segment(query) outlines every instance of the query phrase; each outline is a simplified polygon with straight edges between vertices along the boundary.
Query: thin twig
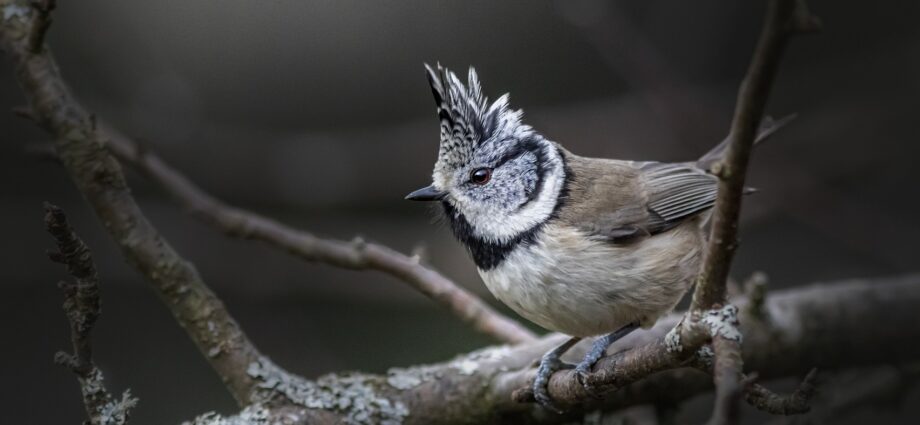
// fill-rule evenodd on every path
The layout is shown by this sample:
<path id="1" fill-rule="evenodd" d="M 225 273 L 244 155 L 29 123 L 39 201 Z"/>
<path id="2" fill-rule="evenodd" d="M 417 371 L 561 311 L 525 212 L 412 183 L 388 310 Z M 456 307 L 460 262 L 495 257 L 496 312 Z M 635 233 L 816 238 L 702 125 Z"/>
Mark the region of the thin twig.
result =
<path id="1" fill-rule="evenodd" d="M 317 237 L 307 232 L 293 228 L 267 217 L 226 204 L 204 191 L 150 150 L 140 146 L 129 138 L 112 133 L 107 146 L 122 162 L 133 167 L 158 185 L 198 218 L 232 237 L 261 241 L 307 261 L 318 262 L 353 270 L 376 270 L 396 277 L 448 309 L 456 316 L 477 330 L 503 342 L 514 343 L 533 341 L 536 335 L 520 324 L 495 310 L 479 298 L 436 271 L 425 266 L 414 256 L 407 256 L 383 245 L 358 239 L 350 242 Z"/>
<path id="2" fill-rule="evenodd" d="M 221 302 L 204 282 L 193 265 L 178 254 L 150 223 L 131 195 L 120 166 L 105 148 L 104 136 L 96 130 L 95 119 L 71 96 L 48 49 L 34 51 L 26 34 L 36 31 L 35 20 L 16 15 L 0 22 L 0 45 L 15 66 L 15 74 L 33 111 L 30 115 L 44 129 L 53 135 L 58 156 L 74 182 L 121 250 L 127 261 L 147 279 L 226 385 L 228 389 L 241 405 L 248 405 L 260 390 L 260 382 L 247 374 L 248 366 L 263 358 Z M 31 6 L 24 0 L 0 0 L 0 8 L 26 10 Z"/>
<path id="3" fill-rule="evenodd" d="M 817 391 L 816 383 L 817 373 L 817 369 L 812 369 L 793 392 L 787 396 L 777 394 L 757 384 L 752 384 L 744 394 L 744 397 L 747 402 L 758 409 L 769 413 L 786 415 L 807 413 L 810 409 L 810 403 Z"/>
<path id="4" fill-rule="evenodd" d="M 125 391 L 119 400 L 114 397 L 106 390 L 102 373 L 94 363 L 92 357 L 91 332 L 101 312 L 101 303 L 99 289 L 99 280 L 90 250 L 71 228 L 63 211 L 56 206 L 46 203 L 45 225 L 48 231 L 55 239 L 58 251 L 48 253 L 51 260 L 65 265 L 68 273 L 75 279 L 74 283 L 61 281 L 58 286 L 63 290 L 65 298 L 63 307 L 70 324 L 73 353 L 59 352 L 55 355 L 55 362 L 68 367 L 77 375 L 85 407 L 90 423 L 94 425 L 123 425 L 127 423 L 132 409 L 138 400 L 132 397 L 129 390 Z"/>
<path id="5" fill-rule="evenodd" d="M 895 410 L 902 408 L 920 379 L 920 363 L 900 365 L 887 365 L 866 369 L 857 369 L 849 371 L 842 371 L 827 379 L 821 387 L 825 389 L 809 415 L 812 423 L 840 423 L 851 417 L 855 412 L 864 410 L 868 407 L 874 409 L 885 408 Z M 770 421 L 767 425 L 781 425 L 781 421 Z"/>
<path id="6" fill-rule="evenodd" d="M 58 250 L 48 252 L 49 259 L 65 265 L 68 273 L 76 280 L 75 284 L 61 282 L 59 286 L 65 292 L 65 301 L 64 308 L 71 323 L 72 344 L 74 349 L 73 361 L 69 365 L 76 370 L 86 372 L 92 357 L 90 333 L 101 311 L 98 275 L 89 249 L 71 228 L 63 211 L 53 204 L 45 203 L 45 221 L 46 229 L 55 239 Z"/>

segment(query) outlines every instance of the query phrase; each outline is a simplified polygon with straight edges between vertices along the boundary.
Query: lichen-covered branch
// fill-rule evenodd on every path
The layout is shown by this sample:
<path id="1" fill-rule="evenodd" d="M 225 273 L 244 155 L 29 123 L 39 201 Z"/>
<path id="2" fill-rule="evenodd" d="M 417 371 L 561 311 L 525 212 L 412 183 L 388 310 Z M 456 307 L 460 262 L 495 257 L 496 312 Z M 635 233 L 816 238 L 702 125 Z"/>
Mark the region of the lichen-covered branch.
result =
<path id="1" fill-rule="evenodd" d="M 319 238 L 307 232 L 293 228 L 267 217 L 225 204 L 200 188 L 150 150 L 140 148 L 133 140 L 110 131 L 109 148 L 122 162 L 136 169 L 167 192 L 196 217 L 233 237 L 261 241 L 307 261 L 324 263 L 351 270 L 376 270 L 396 277 L 448 309 L 457 317 L 470 324 L 473 328 L 502 342 L 519 343 L 535 340 L 535 335 L 525 327 L 495 310 L 479 298 L 436 271 L 421 264 L 419 258 L 407 256 L 383 245 L 358 239 L 347 241 Z"/>
<path id="2" fill-rule="evenodd" d="M 0 0 L 0 45 L 15 67 L 15 73 L 29 103 L 29 113 L 40 126 L 52 134 L 57 155 L 80 191 L 117 244 L 127 261 L 148 280 L 241 405 L 249 403 L 258 383 L 245 372 L 249 364 L 259 360 L 261 356 L 219 300 L 201 278 L 194 266 L 179 255 L 145 217 L 130 192 L 120 166 L 107 150 L 105 137 L 96 127 L 94 117 L 79 105 L 67 88 L 48 49 L 32 50 L 33 22 L 43 22 L 32 15 L 40 12 L 23 0 Z"/>
<path id="3" fill-rule="evenodd" d="M 303 417 L 313 413 L 313 423 L 327 423 L 317 417 L 322 414 L 330 421 L 350 419 L 352 423 L 378 423 L 386 419 L 408 424 L 432 424 L 504 423 L 538 419 L 542 422 L 562 423 L 597 409 L 611 410 L 650 403 L 677 403 L 713 389 L 712 377 L 694 366 L 667 370 L 657 373 L 640 369 L 645 363 L 629 363 L 628 353 L 664 339 L 683 317 L 678 313 L 662 319 L 652 330 L 635 333 L 618 342 L 617 350 L 628 350 L 603 360 L 598 370 L 617 390 L 596 401 L 574 390 L 582 387 L 570 372 L 557 373 L 550 384 L 554 400 L 568 403 L 569 414 L 549 417 L 532 405 L 513 402 L 511 394 L 531 381 L 533 374 L 533 359 L 563 339 L 563 335 L 552 335 L 534 342 L 511 346 L 488 347 L 441 364 L 392 369 L 385 375 L 350 373 L 327 375 L 315 380 L 306 380 L 277 372 L 272 363 L 260 363 L 249 371 L 281 392 L 287 402 L 267 409 L 274 415 L 283 405 L 295 423 L 307 423 Z M 805 375 L 814 365 L 828 371 L 861 366 L 911 364 L 920 359 L 920 345 L 905 343 L 920 338 L 920 327 L 878 326 L 878 323 L 917 323 L 920 319 L 920 274 L 890 279 L 858 280 L 819 285 L 772 293 L 764 303 L 764 312 L 770 316 L 770 326 L 759 323 L 741 323 L 741 331 L 745 334 L 744 363 L 758 372 L 759 378 L 768 379 Z M 777 396 L 755 383 L 744 390 L 743 397 L 757 407 L 790 406 L 811 396 L 800 391 L 813 391 L 813 376 L 793 394 L 796 398 Z M 587 346 L 576 346 L 572 356 L 578 358 Z M 641 376 L 627 384 L 620 376 Z M 777 401 L 760 405 L 756 397 Z M 258 423 L 259 422 L 217 422 L 198 423 Z M 746 300 L 737 300 L 740 307 L 746 306 Z M 223 420 L 239 420 L 241 416 L 234 416 Z M 801 412 L 791 408 L 788 413 Z"/>
<path id="4" fill-rule="evenodd" d="M 325 375 L 313 381 L 279 373 L 271 363 L 258 364 L 250 371 L 284 394 L 288 402 L 270 407 L 255 405 L 235 416 L 203 415 L 193 424 L 270 424 L 259 417 L 284 415 L 292 424 L 321 423 L 325 420 L 365 424 L 389 421 L 411 424 L 488 424 L 525 422 L 568 423 L 596 409 L 615 410 L 643 404 L 675 404 L 714 388 L 709 371 L 701 371 L 689 361 L 687 366 L 655 373 L 632 371 L 643 377 L 628 383 L 617 380 L 619 364 L 631 350 L 662 340 L 685 316 L 672 313 L 649 331 L 637 332 L 618 342 L 621 352 L 600 366 L 612 384 L 620 387 L 597 401 L 573 390 L 580 385 L 573 376 L 554 378 L 554 395 L 564 397 L 569 409 L 567 415 L 547 415 L 532 405 L 513 402 L 510 395 L 533 378 L 533 359 L 565 338 L 558 334 L 520 345 L 491 347 L 458 357 L 446 363 L 390 369 L 386 375 L 351 373 Z M 762 379 L 809 375 L 791 396 L 778 396 L 749 379 L 742 381 L 742 397 L 755 407 L 775 413 L 802 413 L 814 393 L 814 374 L 809 372 L 812 364 L 828 371 L 874 365 L 915 364 L 920 357 L 920 345 L 903 343 L 920 337 L 920 327 L 877 326 L 877 322 L 916 323 L 920 318 L 920 274 L 888 279 L 858 280 L 822 284 L 773 293 L 764 302 L 764 313 L 770 316 L 770 326 L 761 323 L 741 324 L 741 331 L 747 336 L 743 362 L 757 370 Z M 573 358 L 582 355 L 587 343 L 574 347 Z M 737 303 L 743 308 L 748 301 L 740 299 Z M 311 413 L 313 422 L 303 419 Z"/>
<path id="5" fill-rule="evenodd" d="M 107 391 L 101 370 L 94 364 L 92 356 L 91 333 L 95 323 L 101 312 L 101 304 L 98 275 L 90 250 L 71 228 L 63 211 L 59 208 L 50 204 L 45 204 L 45 223 L 48 231 L 56 241 L 57 251 L 48 252 L 51 260 L 65 265 L 68 273 L 73 277 L 74 282 L 60 281 L 59 286 L 65 294 L 63 307 L 70 324 L 73 353 L 59 352 L 55 355 L 55 362 L 68 367 L 77 375 L 84 404 L 91 425 L 123 425 L 127 423 L 132 409 L 138 400 L 130 395 L 130 390 L 126 390 L 120 399 L 113 396 Z"/>

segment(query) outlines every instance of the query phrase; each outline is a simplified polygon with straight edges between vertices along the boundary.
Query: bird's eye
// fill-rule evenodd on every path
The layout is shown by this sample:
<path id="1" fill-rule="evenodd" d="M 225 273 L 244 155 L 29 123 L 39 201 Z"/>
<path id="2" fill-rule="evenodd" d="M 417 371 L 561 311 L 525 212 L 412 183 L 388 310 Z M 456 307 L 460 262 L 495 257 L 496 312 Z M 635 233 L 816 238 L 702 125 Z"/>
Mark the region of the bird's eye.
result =
<path id="1" fill-rule="evenodd" d="M 470 173 L 470 181 L 475 184 L 479 185 L 483 185 L 489 182 L 491 177 L 492 170 L 489 168 L 479 168 Z"/>

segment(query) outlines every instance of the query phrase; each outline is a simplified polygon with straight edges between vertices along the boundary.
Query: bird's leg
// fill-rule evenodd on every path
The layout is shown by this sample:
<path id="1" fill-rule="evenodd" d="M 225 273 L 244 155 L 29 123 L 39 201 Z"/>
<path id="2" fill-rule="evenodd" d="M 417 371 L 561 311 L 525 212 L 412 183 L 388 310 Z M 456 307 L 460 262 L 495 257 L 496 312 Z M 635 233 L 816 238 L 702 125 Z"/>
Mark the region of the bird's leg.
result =
<path id="1" fill-rule="evenodd" d="M 549 379 L 555 371 L 563 369 L 571 369 L 573 365 L 561 362 L 560 357 L 581 339 L 581 337 L 571 337 L 571 338 L 544 354 L 540 361 L 536 376 L 533 383 L 533 392 L 536 401 L 542 406 L 558 413 L 562 413 L 562 410 L 555 405 L 548 393 L 548 385 Z"/>
<path id="2" fill-rule="evenodd" d="M 604 356 L 608 347 L 621 338 L 627 335 L 639 327 L 638 322 L 633 322 L 611 333 L 601 337 L 595 340 L 590 350 L 585 356 L 583 360 L 575 367 L 576 377 L 590 394 L 595 389 L 587 384 L 587 375 L 591 373 L 592 368 L 599 359 Z"/>

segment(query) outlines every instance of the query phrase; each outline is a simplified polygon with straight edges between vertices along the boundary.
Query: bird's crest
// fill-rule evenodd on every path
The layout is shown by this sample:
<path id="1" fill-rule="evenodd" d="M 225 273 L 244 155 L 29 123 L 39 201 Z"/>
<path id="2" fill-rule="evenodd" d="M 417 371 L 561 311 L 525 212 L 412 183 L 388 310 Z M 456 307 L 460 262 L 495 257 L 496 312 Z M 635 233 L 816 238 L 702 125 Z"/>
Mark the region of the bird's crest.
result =
<path id="1" fill-rule="evenodd" d="M 438 115 L 440 119 L 440 143 L 438 161 L 439 165 L 454 168 L 466 163 L 472 156 L 474 150 L 483 142 L 499 131 L 520 126 L 521 110 L 513 111 L 509 109 L 507 94 L 503 95 L 490 105 L 487 98 L 483 95 L 478 76 L 474 68 L 470 67 L 466 87 L 455 74 L 438 64 L 436 71 L 426 64 L 427 75 L 437 107 Z"/>

